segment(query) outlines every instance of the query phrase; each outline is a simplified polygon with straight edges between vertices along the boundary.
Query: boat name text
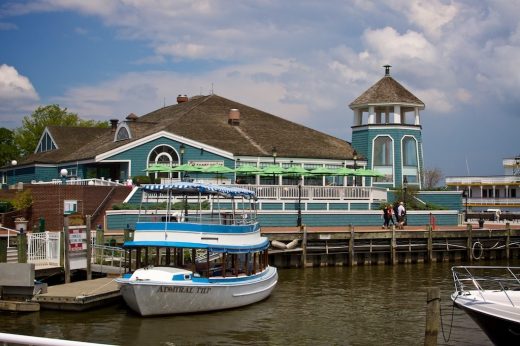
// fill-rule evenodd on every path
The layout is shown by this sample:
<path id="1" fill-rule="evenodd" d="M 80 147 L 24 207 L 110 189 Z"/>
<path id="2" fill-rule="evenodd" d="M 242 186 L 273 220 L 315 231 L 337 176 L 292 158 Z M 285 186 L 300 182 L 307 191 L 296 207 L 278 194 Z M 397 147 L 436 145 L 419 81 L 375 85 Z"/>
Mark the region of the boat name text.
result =
<path id="1" fill-rule="evenodd" d="M 198 294 L 207 294 L 211 291 L 210 287 L 192 287 L 170 286 L 160 286 L 158 292 L 161 293 L 170 292 L 175 293 L 179 293 Z"/>

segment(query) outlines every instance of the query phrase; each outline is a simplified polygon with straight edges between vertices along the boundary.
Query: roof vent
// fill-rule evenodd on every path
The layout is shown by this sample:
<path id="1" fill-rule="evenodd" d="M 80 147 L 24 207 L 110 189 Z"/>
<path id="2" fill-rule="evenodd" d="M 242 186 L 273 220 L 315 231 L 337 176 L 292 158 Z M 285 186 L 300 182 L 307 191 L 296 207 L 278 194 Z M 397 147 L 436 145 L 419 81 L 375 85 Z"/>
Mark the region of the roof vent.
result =
<path id="1" fill-rule="evenodd" d="M 235 126 L 238 126 L 240 122 L 240 111 L 237 109 L 230 109 L 228 117 L 228 124 Z"/>
<path id="2" fill-rule="evenodd" d="M 132 113 L 131 113 L 125 118 L 129 121 L 136 121 L 138 117 L 136 114 Z"/>
<path id="3" fill-rule="evenodd" d="M 390 76 L 390 67 L 392 67 L 392 66 L 387 64 L 387 65 L 382 66 L 385 68 L 385 76 Z"/>
<path id="4" fill-rule="evenodd" d="M 115 132 L 117 128 L 118 123 L 118 119 L 110 119 L 111 127 L 111 132 Z"/>
<path id="5" fill-rule="evenodd" d="M 180 95 L 180 93 L 177 97 L 177 102 L 178 104 L 182 103 L 187 102 L 189 101 L 189 97 L 188 99 L 187 95 Z"/>

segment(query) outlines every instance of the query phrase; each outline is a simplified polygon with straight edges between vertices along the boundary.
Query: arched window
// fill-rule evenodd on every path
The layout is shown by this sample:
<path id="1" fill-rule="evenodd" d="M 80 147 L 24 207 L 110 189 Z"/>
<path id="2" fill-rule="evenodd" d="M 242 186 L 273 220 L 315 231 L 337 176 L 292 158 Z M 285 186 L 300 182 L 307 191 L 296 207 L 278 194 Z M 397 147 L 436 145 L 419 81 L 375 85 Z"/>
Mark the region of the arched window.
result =
<path id="1" fill-rule="evenodd" d="M 117 131 L 116 141 L 125 140 L 130 138 L 128 131 L 126 127 L 122 127 Z"/>
<path id="2" fill-rule="evenodd" d="M 376 178 L 374 182 L 393 182 L 393 167 L 394 163 L 393 152 L 393 142 L 390 136 L 380 136 L 374 139 L 373 150 L 373 169 L 374 169 L 386 175 L 384 177 Z"/>
<path id="3" fill-rule="evenodd" d="M 407 178 L 408 183 L 418 183 L 418 151 L 417 140 L 414 138 L 409 136 L 404 138 L 403 137 L 402 146 L 403 176 Z"/>
<path id="4" fill-rule="evenodd" d="M 177 154 L 177 153 L 172 147 L 165 145 L 161 145 L 156 147 L 150 152 L 148 162 L 148 166 L 156 164 L 160 164 L 170 166 L 180 163 L 180 159 Z M 170 173 L 166 172 L 152 172 L 149 174 L 156 178 L 165 177 L 163 178 L 171 177 Z"/>

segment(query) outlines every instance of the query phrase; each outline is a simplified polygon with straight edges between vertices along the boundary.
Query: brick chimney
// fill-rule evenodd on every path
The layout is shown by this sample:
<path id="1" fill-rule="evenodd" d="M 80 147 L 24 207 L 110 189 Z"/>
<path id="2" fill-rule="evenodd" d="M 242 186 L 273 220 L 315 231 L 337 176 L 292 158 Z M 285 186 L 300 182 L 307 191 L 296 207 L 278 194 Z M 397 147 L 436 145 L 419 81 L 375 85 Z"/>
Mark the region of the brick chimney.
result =
<path id="1" fill-rule="evenodd" d="M 187 95 L 180 95 L 180 93 L 177 97 L 177 103 L 179 104 L 184 102 L 188 102 L 189 101 L 189 97 L 188 99 Z"/>
<path id="2" fill-rule="evenodd" d="M 118 119 L 110 119 L 111 127 L 111 132 L 115 132 L 117 128 L 118 123 Z"/>
<path id="3" fill-rule="evenodd" d="M 237 109 L 230 109 L 228 116 L 228 124 L 235 126 L 238 126 L 240 123 L 240 111 Z"/>

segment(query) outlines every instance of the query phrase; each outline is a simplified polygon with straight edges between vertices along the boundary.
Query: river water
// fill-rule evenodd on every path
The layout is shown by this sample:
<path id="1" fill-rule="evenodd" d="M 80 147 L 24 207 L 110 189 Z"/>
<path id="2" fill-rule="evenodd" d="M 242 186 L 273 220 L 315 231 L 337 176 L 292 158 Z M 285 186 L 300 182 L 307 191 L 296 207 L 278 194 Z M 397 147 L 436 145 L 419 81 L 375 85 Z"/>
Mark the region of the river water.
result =
<path id="1" fill-rule="evenodd" d="M 472 320 L 461 310 L 453 309 L 449 296 L 453 289 L 450 267 L 454 263 L 433 263 L 429 264 L 413 264 L 348 267 L 332 267 L 279 270 L 279 283 L 270 298 L 257 304 L 232 310 L 204 314 L 143 318 L 129 311 L 123 303 L 85 312 L 61 312 L 44 310 L 37 313 L 0 313 L 0 332 L 121 345 L 183 345 L 204 344 L 237 345 L 423 345 L 424 337 L 427 287 L 436 286 L 441 288 L 442 321 L 446 338 L 451 333 L 449 341 L 445 341 L 441 329 L 438 340 L 439 345 L 491 345 L 490 341 Z M 495 261 L 492 265 L 506 265 Z"/>

